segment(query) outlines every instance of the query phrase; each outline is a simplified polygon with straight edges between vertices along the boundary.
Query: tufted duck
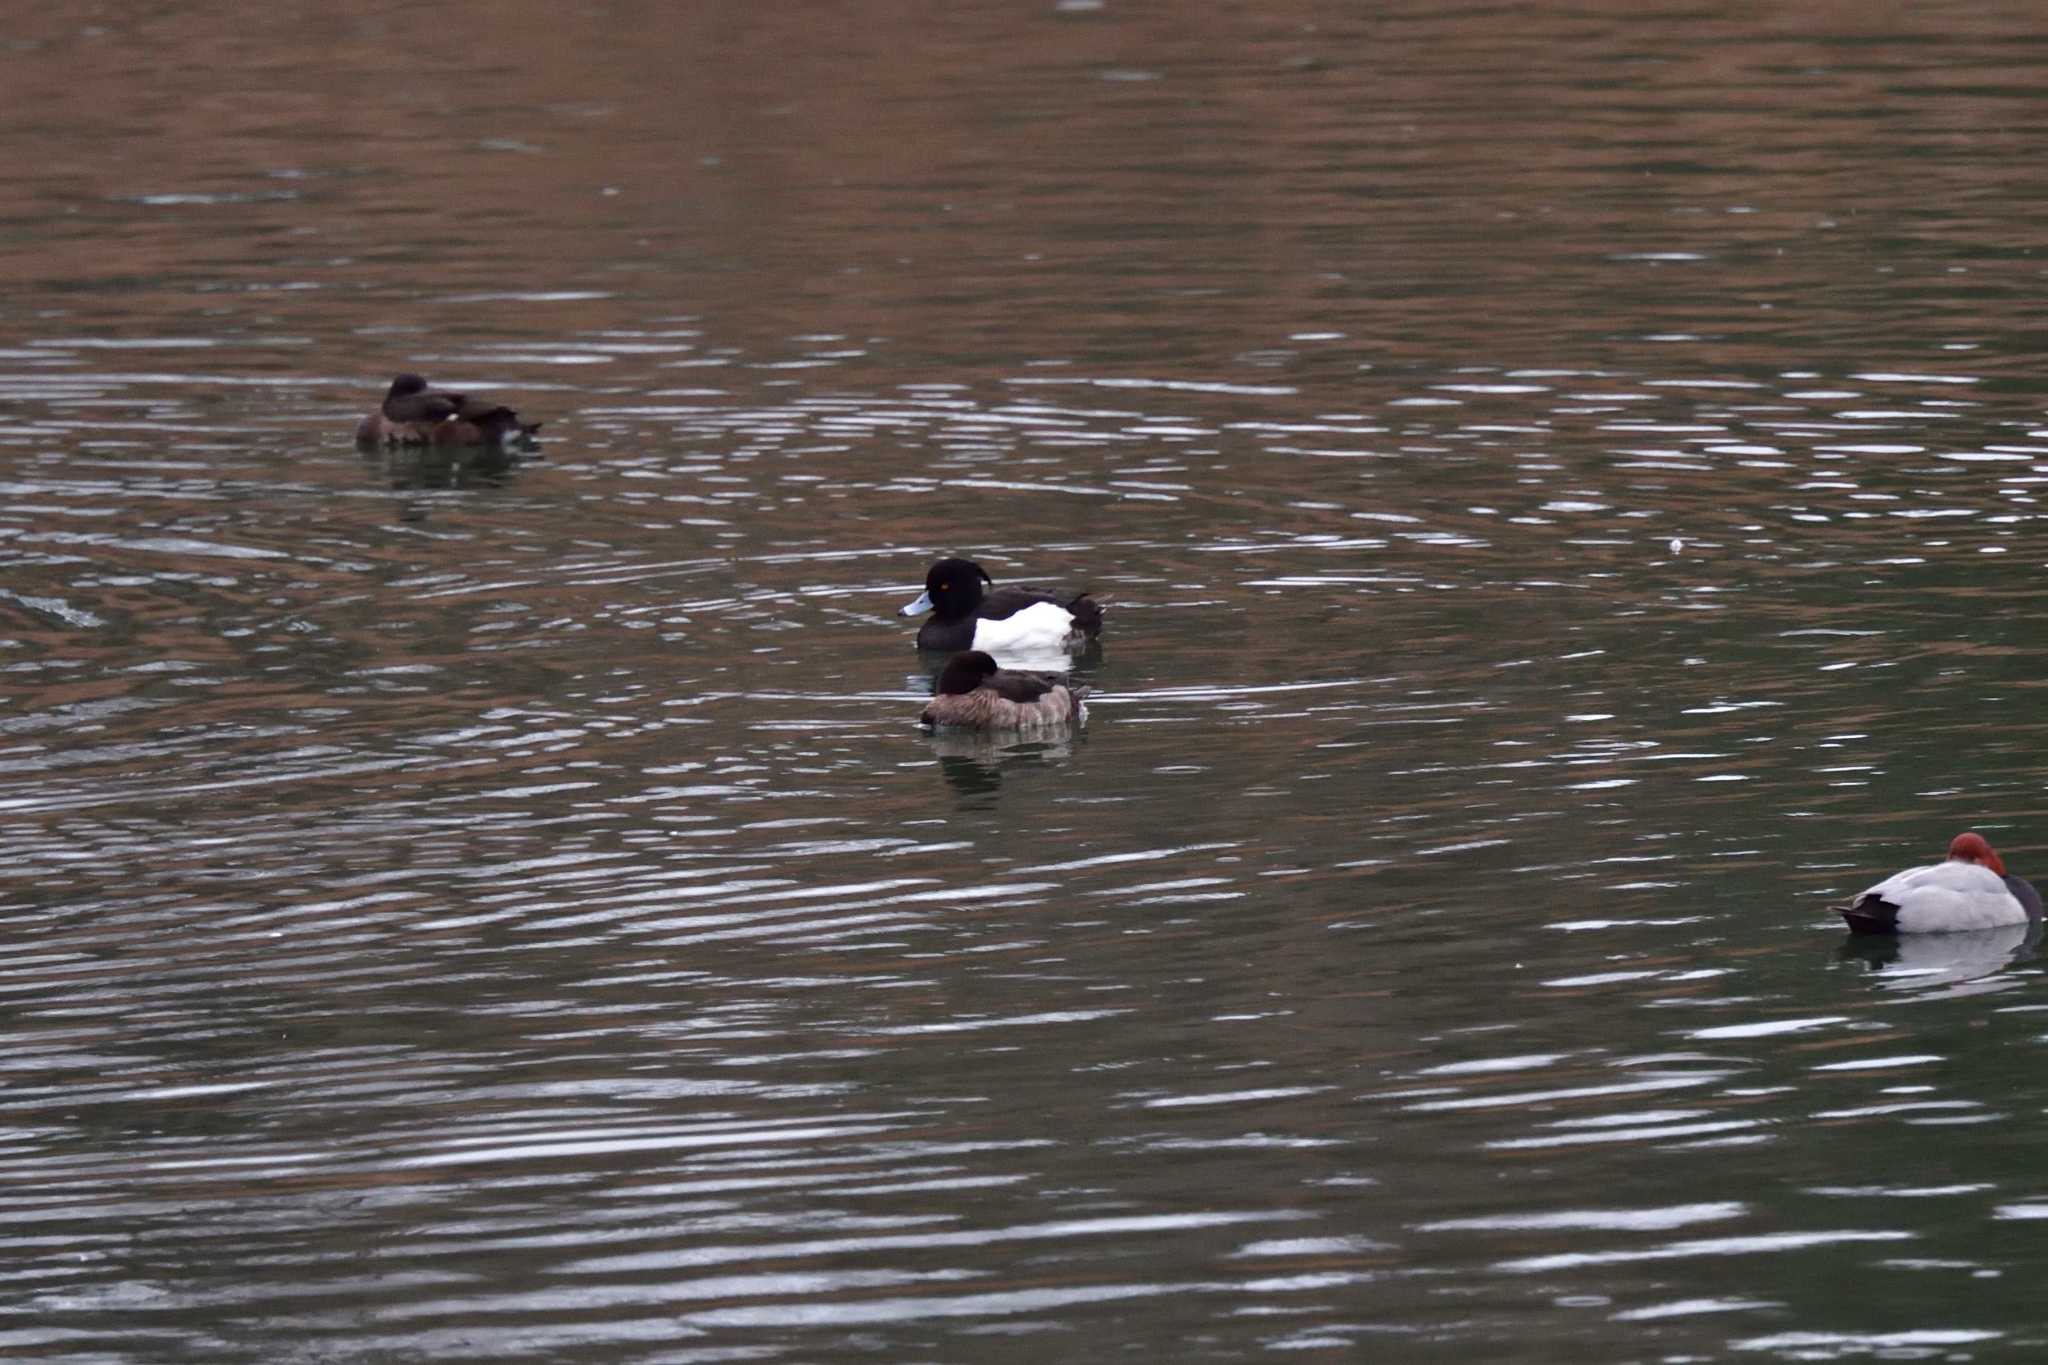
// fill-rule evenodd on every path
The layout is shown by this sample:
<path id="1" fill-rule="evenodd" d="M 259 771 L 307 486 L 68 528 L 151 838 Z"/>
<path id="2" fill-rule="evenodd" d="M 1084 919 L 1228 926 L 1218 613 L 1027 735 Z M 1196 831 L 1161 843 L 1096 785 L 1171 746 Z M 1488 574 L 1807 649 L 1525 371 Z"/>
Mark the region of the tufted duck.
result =
<path id="1" fill-rule="evenodd" d="M 944 557 L 931 565 L 923 594 L 901 609 L 900 615 L 913 616 L 930 610 L 932 616 L 919 630 L 916 642 L 919 649 L 956 651 L 970 649 L 1018 653 L 1080 650 L 1100 634 L 1104 609 L 1085 592 L 1062 594 L 1015 586 L 992 588 L 993 580 L 972 560 Z"/>

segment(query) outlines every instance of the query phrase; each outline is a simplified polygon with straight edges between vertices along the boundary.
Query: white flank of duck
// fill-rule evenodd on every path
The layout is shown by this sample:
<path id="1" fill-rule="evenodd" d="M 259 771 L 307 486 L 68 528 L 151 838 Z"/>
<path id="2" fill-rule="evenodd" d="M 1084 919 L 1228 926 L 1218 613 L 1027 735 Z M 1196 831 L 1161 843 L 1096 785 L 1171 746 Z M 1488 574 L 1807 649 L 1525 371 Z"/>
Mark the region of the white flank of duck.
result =
<path id="1" fill-rule="evenodd" d="M 1037 602 L 1003 619 L 980 618 L 975 621 L 972 648 L 996 654 L 1034 655 L 1078 648 L 1087 638 L 1076 625 L 1073 613 L 1054 602 Z"/>

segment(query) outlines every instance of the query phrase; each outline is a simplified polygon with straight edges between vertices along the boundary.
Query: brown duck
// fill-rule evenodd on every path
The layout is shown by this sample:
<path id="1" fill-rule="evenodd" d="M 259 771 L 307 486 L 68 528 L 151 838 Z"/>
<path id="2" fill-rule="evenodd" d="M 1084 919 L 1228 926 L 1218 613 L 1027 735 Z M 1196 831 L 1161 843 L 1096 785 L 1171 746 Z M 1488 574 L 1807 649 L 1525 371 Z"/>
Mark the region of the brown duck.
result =
<path id="1" fill-rule="evenodd" d="M 1086 720 L 1081 692 L 1040 674 L 999 669 L 991 654 L 976 650 L 955 653 L 937 678 L 934 695 L 921 714 L 920 723 L 929 727 L 948 726 L 987 730 L 1034 730 L 1068 726 Z"/>
<path id="2" fill-rule="evenodd" d="M 394 379 L 379 409 L 362 419 L 357 428 L 356 441 L 363 445 L 409 445 L 464 446 L 497 445 L 528 440 L 539 430 L 541 422 L 524 423 L 512 408 L 461 394 L 432 388 L 422 376 L 405 372 Z"/>

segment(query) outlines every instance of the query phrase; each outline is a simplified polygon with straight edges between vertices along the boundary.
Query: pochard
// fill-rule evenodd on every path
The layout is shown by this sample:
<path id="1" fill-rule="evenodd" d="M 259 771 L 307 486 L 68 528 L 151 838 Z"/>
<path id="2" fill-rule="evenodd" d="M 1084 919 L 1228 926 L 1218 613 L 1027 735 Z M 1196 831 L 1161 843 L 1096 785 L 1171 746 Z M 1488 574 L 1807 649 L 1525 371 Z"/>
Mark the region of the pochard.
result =
<path id="1" fill-rule="evenodd" d="M 1945 862 L 1901 871 L 1856 895 L 1849 903 L 1835 907 L 1852 932 L 1873 934 L 1958 932 L 2040 921 L 2044 907 L 2038 891 L 2024 879 L 2008 874 L 2002 858 L 1981 835 L 1967 831 L 1953 838 Z"/>

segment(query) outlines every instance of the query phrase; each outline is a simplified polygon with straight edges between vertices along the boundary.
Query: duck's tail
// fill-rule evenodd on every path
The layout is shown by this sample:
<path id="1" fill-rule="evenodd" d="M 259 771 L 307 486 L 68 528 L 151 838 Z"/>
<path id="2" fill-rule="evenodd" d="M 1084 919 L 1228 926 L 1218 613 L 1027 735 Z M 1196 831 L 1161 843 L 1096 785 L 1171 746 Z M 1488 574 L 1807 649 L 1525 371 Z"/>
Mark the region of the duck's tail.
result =
<path id="1" fill-rule="evenodd" d="M 1099 636 L 1103 624 L 1104 608 L 1085 591 L 1075 595 L 1072 599 L 1062 604 L 1074 619 L 1074 626 L 1088 638 L 1093 639 Z"/>
<path id="2" fill-rule="evenodd" d="M 1875 895 L 1866 894 L 1852 903 L 1833 907 L 1843 918 L 1847 927 L 1852 933 L 1869 934 L 1896 934 L 1899 907 Z"/>
<path id="3" fill-rule="evenodd" d="M 487 443 L 499 444 L 531 440 L 542 426 L 540 422 L 527 423 L 520 420 L 515 410 L 504 406 L 498 406 L 473 418 Z"/>

